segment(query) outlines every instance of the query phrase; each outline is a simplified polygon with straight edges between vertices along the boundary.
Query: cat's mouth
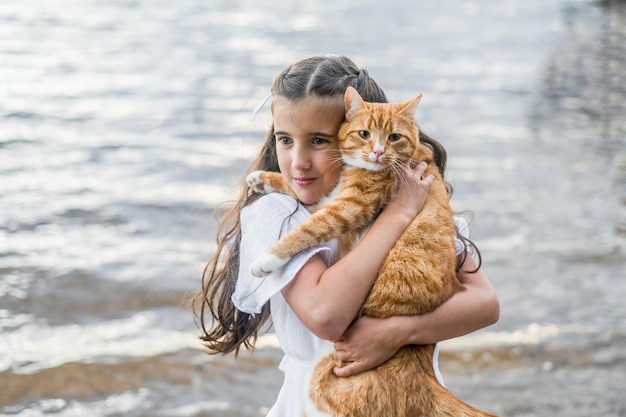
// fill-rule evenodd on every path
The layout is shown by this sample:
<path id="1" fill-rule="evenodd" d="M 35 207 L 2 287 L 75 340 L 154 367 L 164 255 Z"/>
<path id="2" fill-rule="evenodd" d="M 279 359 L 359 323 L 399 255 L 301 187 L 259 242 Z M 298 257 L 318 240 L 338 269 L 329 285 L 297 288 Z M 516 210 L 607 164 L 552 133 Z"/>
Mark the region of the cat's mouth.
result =
<path id="1" fill-rule="evenodd" d="M 371 171 L 379 171 L 384 170 L 388 168 L 388 163 L 382 158 L 377 161 L 371 161 L 369 158 L 363 157 L 359 155 L 355 156 L 351 155 L 343 155 L 343 162 L 348 166 L 360 168 Z"/>

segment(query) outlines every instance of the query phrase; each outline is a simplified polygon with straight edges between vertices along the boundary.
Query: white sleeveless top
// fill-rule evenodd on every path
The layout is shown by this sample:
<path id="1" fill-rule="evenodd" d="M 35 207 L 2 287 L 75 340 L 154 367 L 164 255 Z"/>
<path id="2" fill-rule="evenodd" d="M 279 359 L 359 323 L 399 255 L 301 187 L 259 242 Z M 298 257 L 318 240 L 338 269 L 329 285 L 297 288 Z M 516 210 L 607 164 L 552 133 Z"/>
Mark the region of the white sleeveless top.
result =
<path id="1" fill-rule="evenodd" d="M 249 272 L 251 264 L 255 259 L 266 252 L 278 239 L 310 216 L 308 211 L 289 196 L 277 193 L 271 193 L 262 197 L 253 204 L 243 209 L 241 213 L 241 222 L 242 236 L 240 251 L 240 266 L 238 279 L 232 300 L 237 309 L 247 313 L 258 314 L 269 300 L 274 329 L 284 355 L 279 367 L 286 375 L 277 399 L 267 416 L 271 417 L 302 416 L 308 389 L 308 376 L 312 368 L 322 356 L 332 351 L 332 343 L 321 339 L 308 330 L 287 303 L 281 291 L 295 276 L 305 263 L 316 254 L 320 254 L 329 267 L 333 263 L 337 252 L 337 240 L 305 250 L 297 255 L 282 268 L 263 278 L 255 277 Z M 467 236 L 467 223 L 461 217 L 455 217 L 455 223 L 463 235 Z M 443 383 L 438 367 L 438 347 L 433 358 L 433 365 L 439 381 Z M 463 250 L 463 244 L 457 240 L 457 254 Z"/>

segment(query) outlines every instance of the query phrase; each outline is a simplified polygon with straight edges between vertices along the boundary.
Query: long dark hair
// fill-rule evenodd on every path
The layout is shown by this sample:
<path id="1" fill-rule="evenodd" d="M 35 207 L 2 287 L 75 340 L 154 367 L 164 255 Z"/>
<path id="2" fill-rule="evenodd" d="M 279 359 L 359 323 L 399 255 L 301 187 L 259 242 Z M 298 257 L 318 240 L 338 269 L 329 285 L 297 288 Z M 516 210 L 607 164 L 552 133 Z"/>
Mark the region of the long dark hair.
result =
<path id="1" fill-rule="evenodd" d="M 218 210 L 217 247 L 216 251 L 205 267 L 202 279 L 202 286 L 192 299 L 192 309 L 202 331 L 200 338 L 211 354 L 237 352 L 242 345 L 252 351 L 259 334 L 270 316 L 268 303 L 263 307 L 260 314 L 249 314 L 237 310 L 230 298 L 234 292 L 239 270 L 241 231 L 239 215 L 242 208 L 254 202 L 259 197 L 247 187 L 243 187 L 238 200 L 228 207 L 220 206 Z M 349 58 L 337 56 L 316 56 L 299 61 L 287 67 L 276 76 L 273 82 L 271 92 L 274 97 L 281 96 L 293 101 L 298 101 L 310 96 L 325 97 L 343 96 L 348 86 L 354 87 L 365 101 L 387 103 L 387 98 L 384 92 L 365 70 L 358 67 Z M 258 155 L 247 171 L 260 170 L 279 172 L 273 125 L 269 130 Z M 425 134 L 421 134 L 420 139 L 433 153 L 434 158 L 443 176 L 445 169 L 447 157 L 445 149 L 439 142 Z M 452 189 L 448 187 L 450 194 Z"/>

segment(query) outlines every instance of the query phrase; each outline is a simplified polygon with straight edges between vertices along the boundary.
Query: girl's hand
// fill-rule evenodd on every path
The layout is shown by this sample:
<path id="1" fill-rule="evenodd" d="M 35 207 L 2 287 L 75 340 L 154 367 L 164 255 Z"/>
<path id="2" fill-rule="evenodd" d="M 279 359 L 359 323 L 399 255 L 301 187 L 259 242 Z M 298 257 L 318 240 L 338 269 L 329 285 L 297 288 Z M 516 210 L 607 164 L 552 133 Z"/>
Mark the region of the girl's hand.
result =
<path id="1" fill-rule="evenodd" d="M 333 371 L 338 377 L 347 377 L 374 368 L 383 363 L 394 355 L 404 344 L 392 317 L 388 319 L 379 319 L 363 316 L 353 323 L 346 331 L 339 341 L 335 342 L 334 359 L 348 364 L 340 368 L 336 367 Z"/>
<path id="2" fill-rule="evenodd" d="M 347 377 L 374 368 L 392 357 L 402 346 L 414 344 L 419 345 L 435 343 L 468 334 L 497 322 L 500 314 L 499 302 L 494 288 L 472 257 L 468 256 L 457 275 L 460 282 L 465 286 L 465 290 L 457 293 L 432 312 L 414 316 L 394 316 L 384 319 L 378 319 L 364 316 L 355 321 L 335 344 L 335 359 L 348 363 L 345 367 L 333 369 L 336 376 Z"/>
<path id="3" fill-rule="evenodd" d="M 422 209 L 429 190 L 435 179 L 433 175 L 429 175 L 422 179 L 422 177 L 427 167 L 427 163 L 423 162 L 411 170 L 408 166 L 403 168 L 404 172 L 402 174 L 396 197 L 389 204 L 384 211 L 393 211 L 397 214 L 404 213 L 412 220 Z"/>

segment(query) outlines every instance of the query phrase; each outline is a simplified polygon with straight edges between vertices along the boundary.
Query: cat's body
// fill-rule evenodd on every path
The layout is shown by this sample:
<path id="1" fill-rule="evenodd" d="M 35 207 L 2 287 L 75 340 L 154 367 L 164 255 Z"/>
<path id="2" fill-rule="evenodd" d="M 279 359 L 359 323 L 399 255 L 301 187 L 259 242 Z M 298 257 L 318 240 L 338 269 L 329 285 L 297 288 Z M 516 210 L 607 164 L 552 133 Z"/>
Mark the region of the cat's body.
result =
<path id="1" fill-rule="evenodd" d="M 312 216 L 278 241 L 267 255 L 253 264 L 252 273 L 261 276 L 282 266 L 295 254 L 308 247 L 328 241 L 347 232 L 358 233 L 367 228 L 379 212 L 393 197 L 401 175 L 400 164 L 423 161 L 429 163 L 425 175 L 433 174 L 435 179 L 422 210 L 397 242 L 382 265 L 379 275 L 361 310 L 361 314 L 381 318 L 397 315 L 416 315 L 431 312 L 455 293 L 464 289 L 456 276 L 455 228 L 446 187 L 429 151 L 419 145 L 419 133 L 414 122 L 414 114 L 421 95 L 405 104 L 375 104 L 363 102 L 356 90 L 349 88 L 346 94 L 346 119 L 339 132 L 339 146 L 345 166 L 338 186 Z M 435 345 L 405 346 L 389 360 L 376 368 L 347 378 L 336 377 L 331 370 L 338 365 L 331 354 L 323 358 L 315 368 L 310 385 L 310 398 L 319 410 L 335 417 L 364 417 L 379 416 L 402 417 L 485 417 L 490 415 L 475 409 L 456 398 L 437 382 L 432 361 Z M 294 195 L 280 174 L 258 171 L 248 176 L 248 184 L 258 192 L 281 192 Z"/>

